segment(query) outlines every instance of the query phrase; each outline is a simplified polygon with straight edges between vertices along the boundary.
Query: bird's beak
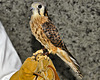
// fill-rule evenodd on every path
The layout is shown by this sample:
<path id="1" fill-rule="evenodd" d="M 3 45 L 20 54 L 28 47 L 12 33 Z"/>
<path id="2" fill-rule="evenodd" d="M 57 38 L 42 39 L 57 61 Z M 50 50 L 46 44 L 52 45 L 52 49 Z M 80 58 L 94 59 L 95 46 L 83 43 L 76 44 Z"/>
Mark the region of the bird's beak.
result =
<path id="1" fill-rule="evenodd" d="M 30 11 L 34 10 L 33 6 L 32 8 L 31 6 Z"/>

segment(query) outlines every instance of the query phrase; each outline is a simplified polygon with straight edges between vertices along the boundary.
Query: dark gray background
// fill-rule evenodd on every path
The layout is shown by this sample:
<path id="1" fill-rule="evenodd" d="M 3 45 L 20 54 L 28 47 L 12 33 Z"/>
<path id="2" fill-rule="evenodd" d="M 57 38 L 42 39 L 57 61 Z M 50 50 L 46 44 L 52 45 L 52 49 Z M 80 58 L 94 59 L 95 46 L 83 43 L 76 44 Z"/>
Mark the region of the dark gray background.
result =
<path id="1" fill-rule="evenodd" d="M 58 29 L 61 36 L 66 45 L 69 50 L 78 61 L 80 65 L 82 73 L 83 73 L 84 77 L 82 80 L 100 80 L 100 0 L 42 0 L 47 3 L 48 12 L 50 17 Z M 42 1 L 40 0 L 0 0 L 0 20 L 3 24 L 7 32 L 7 33 L 11 40 L 20 57 L 22 61 L 23 62 L 27 57 L 32 56 L 32 53 L 41 48 L 41 46 L 39 42 L 35 40 L 34 36 L 32 36 L 32 35 L 29 24 L 30 17 L 32 13 L 30 11 L 30 7 L 32 2 L 37 1 Z M 70 67 L 64 63 L 60 58 L 56 56 L 50 55 L 50 56 L 53 61 L 61 80 L 80 80 L 72 70 L 72 69 L 68 68 Z"/>

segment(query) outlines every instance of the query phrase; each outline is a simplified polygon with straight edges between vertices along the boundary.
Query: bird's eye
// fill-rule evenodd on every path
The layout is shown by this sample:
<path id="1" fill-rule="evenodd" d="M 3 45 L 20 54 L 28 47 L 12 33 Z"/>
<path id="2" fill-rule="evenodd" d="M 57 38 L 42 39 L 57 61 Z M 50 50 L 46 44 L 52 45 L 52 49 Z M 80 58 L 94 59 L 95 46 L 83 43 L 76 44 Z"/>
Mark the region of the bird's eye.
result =
<path id="1" fill-rule="evenodd" d="M 39 10 L 41 7 L 42 9 L 42 5 L 38 5 Z"/>

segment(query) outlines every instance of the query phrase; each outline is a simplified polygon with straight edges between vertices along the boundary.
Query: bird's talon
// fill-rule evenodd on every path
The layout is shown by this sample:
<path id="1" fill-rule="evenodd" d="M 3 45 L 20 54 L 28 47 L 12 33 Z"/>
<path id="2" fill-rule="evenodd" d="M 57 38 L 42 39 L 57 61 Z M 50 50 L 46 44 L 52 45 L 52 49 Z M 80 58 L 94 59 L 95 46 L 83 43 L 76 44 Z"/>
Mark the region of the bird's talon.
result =
<path id="1" fill-rule="evenodd" d="M 36 56 L 40 55 L 38 54 L 42 54 L 40 53 L 33 55 L 36 62 L 38 60 L 35 58 L 40 58 Z"/>

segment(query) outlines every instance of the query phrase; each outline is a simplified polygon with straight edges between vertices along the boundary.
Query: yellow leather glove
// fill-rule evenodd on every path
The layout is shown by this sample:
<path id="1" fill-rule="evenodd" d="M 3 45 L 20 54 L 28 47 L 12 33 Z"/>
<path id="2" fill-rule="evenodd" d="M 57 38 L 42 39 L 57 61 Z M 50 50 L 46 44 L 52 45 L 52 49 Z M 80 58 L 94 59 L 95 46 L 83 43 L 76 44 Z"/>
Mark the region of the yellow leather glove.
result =
<path id="1" fill-rule="evenodd" d="M 37 53 L 35 53 L 35 55 L 26 59 L 19 71 L 18 71 L 12 76 L 10 80 L 60 80 L 57 73 L 55 68 L 50 58 L 45 55 L 45 56 L 41 54 Z"/>

